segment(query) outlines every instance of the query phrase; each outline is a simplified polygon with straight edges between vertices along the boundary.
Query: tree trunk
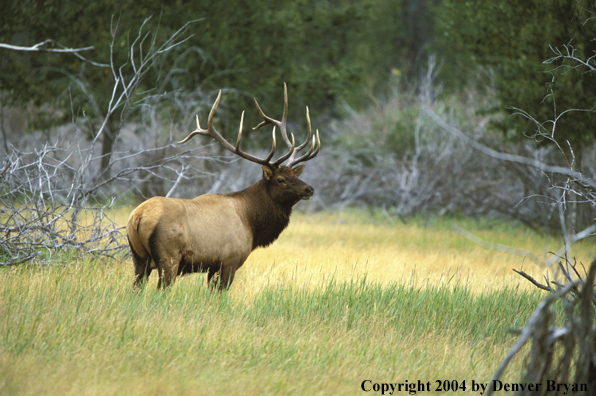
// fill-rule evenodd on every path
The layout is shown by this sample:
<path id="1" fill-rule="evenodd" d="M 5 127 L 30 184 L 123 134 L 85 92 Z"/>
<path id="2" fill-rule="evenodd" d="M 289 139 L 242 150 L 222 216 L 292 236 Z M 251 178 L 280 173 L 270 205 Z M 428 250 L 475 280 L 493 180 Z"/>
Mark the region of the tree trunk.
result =
<path id="1" fill-rule="evenodd" d="M 567 223 L 567 231 L 570 235 L 574 235 L 591 224 L 591 208 L 589 204 L 582 204 L 578 201 L 583 201 L 582 197 L 574 192 L 570 191 L 567 199 L 570 202 L 568 210 Z M 582 172 L 582 165 L 584 153 L 583 147 L 578 146 L 574 152 L 574 163 L 569 164 L 572 170 Z M 581 187 L 574 185 L 570 185 L 571 189 Z M 570 151 L 567 158 L 572 158 Z"/>
<path id="2" fill-rule="evenodd" d="M 105 128 L 103 132 L 102 149 L 101 154 L 100 170 L 101 178 L 105 180 L 109 178 L 110 174 L 110 169 L 109 169 L 115 141 L 118 135 L 119 131 L 119 125 L 113 121 L 113 117 L 109 117 L 107 122 Z"/>
<path id="3" fill-rule="evenodd" d="M 8 155 L 8 149 L 7 136 L 5 128 L 5 124 L 4 107 L 5 109 L 3 98 L 4 100 L 4 95 L 2 92 L 0 95 L 0 130 L 2 134 L 3 144 L 3 145 L 6 155 Z"/>

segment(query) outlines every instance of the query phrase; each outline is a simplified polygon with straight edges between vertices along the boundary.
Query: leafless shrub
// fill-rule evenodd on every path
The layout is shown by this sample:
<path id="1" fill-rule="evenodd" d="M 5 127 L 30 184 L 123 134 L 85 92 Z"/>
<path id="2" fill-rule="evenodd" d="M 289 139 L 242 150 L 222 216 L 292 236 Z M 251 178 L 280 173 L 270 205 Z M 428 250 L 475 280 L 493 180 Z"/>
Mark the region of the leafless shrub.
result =
<path id="1" fill-rule="evenodd" d="M 485 247 L 521 255 L 547 268 L 558 262 L 558 271 L 552 271 L 556 276 L 554 280 L 549 279 L 548 270 L 545 277 L 546 283 L 542 284 L 523 271 L 515 271 L 540 289 L 552 292 L 551 296 L 542 301 L 524 328 L 520 332 L 520 337 L 496 372 L 490 385 L 488 395 L 495 391 L 492 384 L 501 378 L 510 361 L 526 343 L 531 342 L 531 349 L 525 360 L 522 376 L 523 383 L 541 384 L 540 389 L 524 387 L 517 395 L 561 395 L 562 389 L 555 384 L 567 384 L 580 394 L 592 394 L 596 388 L 596 327 L 594 323 L 594 313 L 596 309 L 596 300 L 594 296 L 594 280 L 596 272 L 596 260 L 581 274 L 575 262 L 571 262 L 571 245 L 577 241 L 595 235 L 596 227 L 593 223 L 581 231 L 570 228 L 567 213 L 572 204 L 582 204 L 592 208 L 596 205 L 595 193 L 596 187 L 595 177 L 576 171 L 572 166 L 568 168 L 545 163 L 541 158 L 498 152 L 470 139 L 459 130 L 445 123 L 427 108 L 427 113 L 452 134 L 469 143 L 477 150 L 496 160 L 507 163 L 517 170 L 521 178 L 542 177 L 551 185 L 548 194 L 538 194 L 537 208 L 543 208 L 547 213 L 548 218 L 558 222 L 564 246 L 545 262 L 530 252 L 485 242 L 463 230 L 458 230 L 464 236 Z M 556 300 L 562 300 L 564 317 L 557 319 L 551 307 Z M 568 201 L 570 197 L 580 197 L 582 202 Z"/>
<path id="2" fill-rule="evenodd" d="M 67 161 L 74 153 L 63 150 L 55 146 L 45 145 L 32 153 L 23 153 L 13 150 L 5 163 L 0 182 L 0 264 L 5 265 L 19 264 L 37 258 L 51 260 L 57 253 L 66 251 L 79 252 L 83 251 L 112 257 L 123 248 L 123 237 L 118 227 L 105 214 L 105 209 L 111 205 L 87 206 L 89 196 L 82 188 L 82 179 L 72 175 L 80 176 L 76 169 L 69 165 Z"/>
<path id="3" fill-rule="evenodd" d="M 391 214 L 405 216 L 419 212 L 446 211 L 452 208 L 455 201 L 452 195 L 460 195 L 461 190 L 458 190 L 458 178 L 462 180 L 466 170 L 465 163 L 452 162 L 456 167 L 444 166 L 449 162 L 448 153 L 452 146 L 445 146 L 432 153 L 438 155 L 429 155 L 430 147 L 425 147 L 420 153 L 409 155 L 399 159 L 392 155 L 379 155 L 374 158 L 368 157 L 365 164 L 357 155 L 347 157 L 338 153 L 323 153 L 313 166 L 316 170 L 313 182 L 322 193 L 316 198 L 321 202 L 321 206 L 346 205 L 362 203 L 370 206 L 390 208 Z"/>
<path id="4" fill-rule="evenodd" d="M 434 79 L 435 71 L 432 59 L 416 93 L 395 91 L 384 100 L 380 100 L 365 111 L 355 111 L 347 107 L 348 118 L 331 126 L 331 133 L 336 142 L 328 146 L 340 148 L 335 152 L 326 149 L 312 165 L 315 169 L 315 178 L 312 182 L 322 193 L 315 198 L 322 205 L 365 205 L 385 208 L 390 215 L 405 216 L 421 212 L 443 212 L 454 209 L 455 195 L 460 196 L 466 179 L 464 175 L 470 168 L 470 151 L 456 139 L 446 136 L 434 125 L 419 115 L 420 102 L 435 102 L 440 90 Z"/>
<path id="5" fill-rule="evenodd" d="M 182 150 L 170 144 L 150 149 L 141 149 L 118 152 L 113 159 L 116 171 L 107 179 L 95 178 L 101 155 L 94 155 L 91 147 L 67 145 L 63 147 L 47 144 L 27 153 L 13 148 L 3 167 L 0 184 L 0 265 L 18 264 L 36 258 L 41 262 L 53 259 L 57 253 L 68 251 L 78 254 L 87 253 L 112 257 L 126 250 L 126 241 L 121 229 L 105 211 L 113 207 L 123 192 L 142 192 L 145 180 L 138 175 L 143 174 L 167 187 L 167 195 L 173 195 L 182 181 L 191 183 L 195 180 L 206 178 L 200 162 L 212 160 L 204 156 L 205 148 L 201 147 L 191 150 Z M 151 157 L 158 157 L 158 161 L 150 161 Z"/>

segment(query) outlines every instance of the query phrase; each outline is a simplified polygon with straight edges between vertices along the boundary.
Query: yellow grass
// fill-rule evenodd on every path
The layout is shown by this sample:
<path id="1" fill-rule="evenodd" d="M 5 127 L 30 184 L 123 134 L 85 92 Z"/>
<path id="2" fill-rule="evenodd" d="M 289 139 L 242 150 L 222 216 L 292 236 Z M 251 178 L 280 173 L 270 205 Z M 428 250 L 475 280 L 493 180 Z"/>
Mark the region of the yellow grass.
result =
<path id="1" fill-rule="evenodd" d="M 294 285 L 318 286 L 330 280 L 347 280 L 365 276 L 367 280 L 385 283 L 406 282 L 415 286 L 436 285 L 449 281 L 465 285 L 474 293 L 505 286 L 516 286 L 526 289 L 535 288 L 511 269 L 523 270 L 541 282 L 548 270 L 551 279 L 558 275 L 555 268 L 542 267 L 521 256 L 484 248 L 468 240 L 454 230 L 453 226 L 459 224 L 487 242 L 496 243 L 531 252 L 540 258 L 553 256 L 547 252 L 558 251 L 562 245 L 559 237 L 540 235 L 520 225 L 495 221 L 483 221 L 480 225 L 467 218 L 461 221 L 438 218 L 430 221 L 414 220 L 405 224 L 399 221 L 391 223 L 381 215 L 358 211 L 343 211 L 312 214 L 294 213 L 289 226 L 271 246 L 255 250 L 237 273 L 231 294 L 249 301 L 266 285 L 290 283 Z M 579 263 L 589 264 L 596 256 L 596 246 L 592 238 L 573 245 L 572 253 Z M 119 216 L 119 222 L 124 225 L 129 211 L 123 210 Z"/>

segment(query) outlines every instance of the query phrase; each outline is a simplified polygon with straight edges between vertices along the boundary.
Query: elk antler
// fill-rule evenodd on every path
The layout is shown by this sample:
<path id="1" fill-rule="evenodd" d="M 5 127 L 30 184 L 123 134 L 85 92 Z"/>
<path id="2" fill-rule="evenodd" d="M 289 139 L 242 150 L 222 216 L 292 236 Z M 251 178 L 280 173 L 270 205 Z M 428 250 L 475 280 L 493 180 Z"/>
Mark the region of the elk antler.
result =
<path id="1" fill-rule="evenodd" d="M 189 134 L 186 138 L 178 142 L 179 145 L 185 143 L 193 137 L 198 134 L 209 136 L 215 139 L 225 148 L 235 154 L 250 161 L 267 166 L 273 169 L 278 167 L 282 163 L 289 158 L 287 166 L 290 167 L 300 162 L 307 161 L 315 157 L 318 153 L 320 149 L 320 141 L 318 131 L 316 133 L 316 140 L 312 134 L 308 108 L 307 113 L 308 135 L 306 141 L 296 148 L 295 143 L 294 135 L 291 133 L 291 142 L 288 137 L 286 128 L 288 103 L 287 100 L 287 87 L 284 82 L 284 111 L 281 122 L 273 119 L 265 115 L 255 99 L 255 104 L 264 121 L 252 129 L 256 130 L 265 125 L 270 124 L 274 125 L 272 136 L 273 142 L 271 150 L 267 157 L 263 159 L 241 151 L 239 147 L 241 141 L 243 125 L 244 112 L 242 113 L 237 141 L 234 147 L 218 133 L 213 126 L 213 118 L 221 98 L 221 89 L 209 114 L 207 130 L 205 130 L 200 127 L 198 115 L 196 117 L 197 125 L 197 129 Z M 271 161 L 276 149 L 275 126 L 281 130 L 282 137 L 290 150 L 273 162 Z M 296 159 L 294 158 L 297 152 L 303 149 L 309 142 L 312 135 L 312 145 L 308 152 Z"/>
<path id="2" fill-rule="evenodd" d="M 256 99 L 254 99 L 257 108 L 261 116 L 264 120 L 252 129 L 256 130 L 268 124 L 271 124 L 280 129 L 281 134 L 289 149 L 288 153 L 281 157 L 273 163 L 276 167 L 289 158 L 287 165 L 289 168 L 300 162 L 307 161 L 315 157 L 318 153 L 320 149 L 320 139 L 318 129 L 316 132 L 316 140 L 312 133 L 308 107 L 306 107 L 306 114 L 308 130 L 308 135 L 305 141 L 296 148 L 293 133 L 291 143 L 288 137 L 286 128 L 287 118 L 288 103 L 287 96 L 287 86 L 284 82 L 284 109 L 281 121 L 278 121 L 264 114 Z M 310 140 L 312 136 L 312 144 L 308 152 L 296 159 L 295 156 L 299 151 L 306 147 Z"/>

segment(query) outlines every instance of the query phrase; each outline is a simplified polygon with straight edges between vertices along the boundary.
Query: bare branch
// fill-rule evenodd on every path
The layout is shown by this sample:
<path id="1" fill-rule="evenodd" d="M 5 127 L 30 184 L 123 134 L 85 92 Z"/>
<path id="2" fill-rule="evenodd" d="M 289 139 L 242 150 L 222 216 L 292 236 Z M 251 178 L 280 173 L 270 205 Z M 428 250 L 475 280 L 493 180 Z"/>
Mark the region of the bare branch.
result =
<path id="1" fill-rule="evenodd" d="M 134 99 L 134 93 L 145 75 L 160 58 L 160 57 L 188 40 L 191 36 L 183 38 L 180 37 L 192 24 L 202 20 L 200 19 L 189 21 L 173 34 L 158 48 L 155 47 L 154 39 L 144 55 L 143 48 L 145 40 L 149 35 L 149 32 L 144 33 L 144 29 L 151 17 L 144 20 L 137 34 L 130 47 L 128 61 L 117 69 L 113 59 L 113 50 L 118 29 L 118 22 L 114 25 L 113 18 L 111 27 L 112 41 L 110 45 L 110 66 L 114 80 L 114 85 L 106 113 L 101 126 L 94 138 L 94 144 L 104 132 L 109 118 L 113 115 L 120 108 L 123 115 L 132 104 Z M 128 82 L 126 82 L 122 71 L 129 63 L 133 70 L 133 74 Z M 139 56 L 135 56 L 135 49 L 138 45 Z"/>
<path id="2" fill-rule="evenodd" d="M 547 285 L 544 285 L 538 282 L 532 277 L 523 271 L 519 271 L 515 269 L 512 270 L 517 273 L 529 281 L 538 288 L 547 291 L 552 292 L 556 292 L 556 290 L 551 287 Z"/>
<path id="3" fill-rule="evenodd" d="M 0 48 L 6 49 L 14 51 L 29 52 L 63 53 L 72 54 L 76 56 L 83 61 L 98 67 L 109 67 L 109 65 L 94 62 L 86 58 L 79 54 L 79 52 L 89 51 L 95 48 L 91 46 L 79 48 L 72 48 L 66 47 L 50 39 L 46 40 L 29 47 L 19 46 L 4 43 L 0 43 Z M 48 44 L 53 44 L 58 46 L 61 48 L 51 48 L 43 47 Z"/>
<path id="4" fill-rule="evenodd" d="M 131 144 L 131 148 L 121 152 L 115 150 L 113 160 L 114 175 L 105 179 L 92 177 L 102 157 L 93 147 L 93 143 L 85 141 L 81 144 L 69 144 L 65 147 L 46 144 L 29 152 L 22 152 L 13 147 L 0 169 L 0 265 L 14 265 L 33 260 L 38 264 L 48 263 L 63 259 L 61 252 L 69 251 L 69 260 L 82 258 L 86 256 L 102 256 L 122 259 L 128 250 L 123 227 L 116 225 L 108 210 L 115 205 L 113 197 L 123 191 L 136 191 L 143 195 L 147 194 L 145 185 L 162 185 L 166 189 L 170 185 L 170 196 L 183 180 L 188 180 L 197 185 L 196 181 L 211 176 L 203 170 L 204 162 L 212 160 L 204 154 L 204 146 L 184 151 L 170 143 L 149 149 L 142 149 L 148 142 Z M 70 142 L 71 136 L 57 141 Z"/>
<path id="5" fill-rule="evenodd" d="M 537 160 L 517 155 L 502 153 L 489 148 L 465 135 L 462 131 L 449 124 L 442 119 L 430 108 L 424 107 L 421 111 L 425 113 L 443 129 L 462 140 L 475 149 L 489 156 L 498 160 L 506 161 L 529 165 L 545 172 L 550 172 L 571 177 L 576 181 L 586 185 L 596 190 L 596 180 L 586 177 L 580 172 L 570 169 L 564 167 L 549 165 Z"/>
<path id="6" fill-rule="evenodd" d="M 511 247 L 494 243 L 488 242 L 480 238 L 466 230 L 458 226 L 455 226 L 452 228 L 466 238 L 484 248 L 508 253 L 521 256 L 530 260 L 535 263 L 542 266 L 545 262 L 541 260 L 535 255 L 531 252 L 521 249 Z"/>
<path id="7" fill-rule="evenodd" d="M 567 235 L 567 240 L 564 246 L 559 250 L 555 253 L 551 259 L 547 260 L 546 265 L 549 266 L 558 260 L 569 248 L 572 244 L 580 240 L 593 236 L 596 231 L 596 225 L 592 225 L 581 231 L 573 235 Z"/>
<path id="8" fill-rule="evenodd" d="M 50 43 L 55 44 L 60 44 L 54 42 L 54 40 L 49 39 L 29 47 L 11 45 L 7 44 L 0 43 L 0 48 L 2 48 L 16 51 L 37 52 L 63 53 L 72 53 L 93 50 L 95 47 L 91 46 L 80 48 L 69 48 L 65 47 L 61 48 L 44 48 L 43 46 Z"/>
<path id="9" fill-rule="evenodd" d="M 552 64 L 559 60 L 568 60 L 573 61 L 571 65 L 567 64 L 563 64 L 558 66 L 552 70 L 562 69 L 566 69 L 565 73 L 566 72 L 582 67 L 582 66 L 588 68 L 588 72 L 595 72 L 596 68 L 591 64 L 596 58 L 596 54 L 589 57 L 584 60 L 580 56 L 579 51 L 575 47 L 570 44 L 562 46 L 563 50 L 549 46 L 550 50 L 556 55 L 553 57 L 548 59 L 543 62 L 545 64 Z"/>

